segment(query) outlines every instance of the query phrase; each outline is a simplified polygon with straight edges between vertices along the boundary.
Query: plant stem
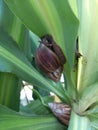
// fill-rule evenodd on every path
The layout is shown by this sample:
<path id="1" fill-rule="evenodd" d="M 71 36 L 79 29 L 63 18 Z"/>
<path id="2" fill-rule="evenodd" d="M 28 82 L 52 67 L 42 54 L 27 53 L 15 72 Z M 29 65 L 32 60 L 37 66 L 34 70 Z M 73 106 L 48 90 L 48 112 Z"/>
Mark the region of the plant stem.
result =
<path id="1" fill-rule="evenodd" d="M 68 130 L 91 130 L 92 129 L 90 125 L 90 121 L 87 117 L 83 116 L 80 116 L 78 115 L 73 111 L 72 110 L 71 117 L 69 124 Z"/>

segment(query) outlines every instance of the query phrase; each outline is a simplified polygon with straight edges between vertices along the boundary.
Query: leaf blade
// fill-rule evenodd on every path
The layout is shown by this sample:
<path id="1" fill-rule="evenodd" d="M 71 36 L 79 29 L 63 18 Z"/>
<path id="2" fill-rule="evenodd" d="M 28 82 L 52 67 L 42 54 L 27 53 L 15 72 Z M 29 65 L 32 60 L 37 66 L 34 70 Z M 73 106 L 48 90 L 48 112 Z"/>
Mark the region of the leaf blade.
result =
<path id="1" fill-rule="evenodd" d="M 0 58 L 1 62 L 0 63 L 1 71 L 5 71 L 12 72 L 16 74 L 16 75 L 29 82 L 36 86 L 37 86 L 46 90 L 51 91 L 55 93 L 61 98 L 65 100 L 66 96 L 63 90 L 63 88 L 56 87 L 56 83 L 52 82 L 49 82 L 51 81 L 45 79 L 31 64 L 26 57 L 22 51 L 18 48 L 17 44 L 13 41 L 11 37 L 9 37 L 7 33 L 5 33 L 2 29 L 0 32 Z M 2 69 L 3 67 L 3 70 Z"/>
<path id="2" fill-rule="evenodd" d="M 26 26 L 40 37 L 48 33 L 49 34 L 53 35 L 53 36 L 56 41 L 61 47 L 67 58 L 68 63 L 71 69 L 73 68 L 74 60 L 75 45 L 75 41 L 77 36 L 78 26 L 79 23 L 77 19 L 72 11 L 68 2 L 69 1 L 62 1 L 64 2 L 53 0 L 55 1 L 49 0 L 51 1 L 40 0 L 36 1 L 32 0 L 31 1 L 25 0 L 26 1 L 20 0 L 22 1 L 16 0 L 9 0 L 11 1 L 6 0 L 5 1 L 9 7 L 22 21 Z M 25 6 L 25 9 L 24 8 Z M 24 12 L 25 11 L 25 14 Z M 29 20 L 30 19 L 32 20 Z"/>
<path id="3" fill-rule="evenodd" d="M 44 129 L 43 130 L 47 129 L 49 130 L 53 128 L 54 130 L 59 129 L 57 130 L 62 129 L 66 126 L 61 125 L 53 116 L 36 116 L 32 115 L 30 116 L 22 115 L 11 110 L 1 105 L 0 106 L 0 117 L 3 119 L 0 119 L 0 127 L 2 130 L 6 129 L 7 130 L 11 129 L 9 130 L 15 130 L 19 129 L 24 130 L 32 129 L 33 128 L 34 130 L 38 129 L 40 130 Z M 5 124 L 6 122 L 6 126 Z"/>
<path id="4" fill-rule="evenodd" d="M 80 23 L 79 34 L 79 38 L 80 52 L 83 56 L 80 58 L 79 62 L 78 81 L 78 88 L 81 94 L 83 92 L 86 87 L 96 82 L 97 82 L 98 78 L 98 60 L 98 43 L 97 45 L 98 38 L 97 36 L 98 32 L 97 27 L 98 29 L 98 18 L 96 17 L 96 13 L 98 9 L 98 1 L 94 0 L 95 1 L 88 1 L 82 0 L 84 1 L 78 1 L 78 8 Z M 93 35 L 92 35 L 91 31 L 92 32 L 93 30 Z"/>

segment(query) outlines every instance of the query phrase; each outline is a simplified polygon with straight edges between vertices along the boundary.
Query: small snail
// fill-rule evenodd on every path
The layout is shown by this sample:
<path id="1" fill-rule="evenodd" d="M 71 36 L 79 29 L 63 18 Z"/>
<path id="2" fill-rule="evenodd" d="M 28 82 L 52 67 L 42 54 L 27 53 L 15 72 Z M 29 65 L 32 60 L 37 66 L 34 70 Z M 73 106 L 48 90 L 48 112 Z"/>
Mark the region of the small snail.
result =
<path id="1" fill-rule="evenodd" d="M 79 49 L 78 45 L 79 47 L 78 42 L 78 37 L 76 40 L 76 47 L 75 54 L 75 58 L 78 62 L 78 58 L 80 58 L 82 56 L 80 52 L 79 53 Z"/>
<path id="2" fill-rule="evenodd" d="M 35 57 L 35 62 L 38 68 L 43 72 L 44 72 L 45 75 L 56 82 L 58 82 L 60 79 L 63 69 L 63 67 L 66 61 L 66 59 L 60 47 L 56 44 L 51 35 L 46 35 L 42 37 L 40 43 L 40 44 L 36 52 Z"/>
<path id="3" fill-rule="evenodd" d="M 75 72 L 77 70 L 79 58 L 83 57 L 82 56 L 82 55 L 79 51 L 79 49 L 78 38 L 76 39 L 76 43 L 75 56 L 75 62 L 73 71 Z"/>
<path id="4" fill-rule="evenodd" d="M 71 110 L 70 106 L 66 104 L 62 103 L 48 103 L 49 106 L 53 113 L 57 118 L 57 119 L 63 123 L 64 125 L 68 125 L 69 123 Z"/>

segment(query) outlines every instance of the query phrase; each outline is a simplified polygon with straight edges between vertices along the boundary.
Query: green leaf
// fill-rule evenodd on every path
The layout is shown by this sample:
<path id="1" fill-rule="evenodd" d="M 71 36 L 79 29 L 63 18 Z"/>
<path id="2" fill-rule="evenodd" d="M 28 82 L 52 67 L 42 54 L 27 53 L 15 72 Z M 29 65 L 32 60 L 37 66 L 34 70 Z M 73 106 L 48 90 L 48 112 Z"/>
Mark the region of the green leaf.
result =
<path id="1" fill-rule="evenodd" d="M 94 104 L 91 108 L 90 106 L 90 110 L 89 108 L 87 112 L 86 111 L 87 116 L 94 114 L 94 115 L 98 115 L 98 106 L 97 102 L 95 103 Z"/>
<path id="2" fill-rule="evenodd" d="M 67 82 L 69 82 L 70 85 L 68 86 L 70 95 L 73 97 L 71 97 L 72 99 L 76 98 L 76 90 L 75 90 L 77 82 L 73 80 L 77 77 L 73 74 L 74 63 L 75 51 L 76 45 L 76 41 L 78 30 L 79 21 L 72 11 L 72 5 L 70 6 L 69 2 L 65 0 L 66 1 L 49 0 L 50 1 L 42 0 L 36 0 L 38 1 L 32 0 L 31 1 L 25 0 L 26 1 L 20 0 L 5 0 L 8 6 L 16 16 L 20 18 L 21 20 L 29 29 L 40 37 L 46 34 L 51 34 L 56 42 L 57 42 L 62 49 L 67 59 L 67 60 L 64 71 L 66 71 L 66 73 L 68 77 Z M 77 10 L 77 6 L 75 6 L 74 10 Z M 77 0 L 73 0 L 75 1 Z M 25 6 L 25 10 L 24 8 Z"/>
<path id="3" fill-rule="evenodd" d="M 26 1 L 22 0 L 5 0 L 8 6 L 16 16 L 18 16 L 21 20 L 28 28 L 39 36 L 41 36 L 47 34 L 47 33 L 53 35 L 53 36 L 56 41 L 61 47 L 66 55 L 68 63 L 72 70 L 74 62 L 75 43 L 76 38 L 78 29 L 78 21 L 71 9 L 69 4 L 68 1 L 62 1 L 64 2 L 53 0 L 46 1 L 44 0 L 37 0 L 39 1 L 31 0 L 32 1 L 24 0 Z"/>
<path id="4" fill-rule="evenodd" d="M 91 126 L 97 130 L 98 130 L 98 120 L 96 120 L 92 122 L 91 125 Z"/>
<path id="5" fill-rule="evenodd" d="M 78 78 L 78 87 L 79 93 L 82 93 L 85 89 L 87 87 L 92 84 L 97 82 L 98 80 L 98 42 L 98 17 L 95 16 L 97 16 L 98 8 L 98 1 L 96 0 L 91 1 L 85 0 L 81 0 L 83 1 L 78 0 L 78 11 L 80 23 L 79 34 L 79 40 L 80 52 L 82 55 L 82 56 L 79 61 L 79 65 Z M 92 94 L 93 96 L 93 93 Z"/>
<path id="6" fill-rule="evenodd" d="M 76 113 L 72 111 L 71 115 L 71 119 L 70 117 L 71 121 L 70 119 L 68 130 L 92 130 L 90 123 L 90 121 L 87 117 L 83 116 L 80 116 L 76 114 Z"/>
<path id="7" fill-rule="evenodd" d="M 47 115 L 52 114 L 52 113 L 49 108 L 45 107 L 38 98 L 37 100 L 35 100 L 29 103 L 27 106 L 23 107 L 21 108 L 23 108 L 22 111 L 22 112 L 26 112 L 31 113 L 38 115 Z M 53 102 L 54 100 L 54 98 L 49 96 L 45 97 L 43 99 L 46 104 L 50 103 L 48 102 Z"/>
<path id="8" fill-rule="evenodd" d="M 25 53 L 30 60 L 31 62 L 31 48 L 29 36 L 29 32 L 26 28 L 22 23 L 19 18 L 14 15 L 3 0 L 0 0 L 2 8 L 0 8 L 1 16 L 0 23 L 0 27 L 2 27 L 7 33 L 8 31 L 8 33 L 16 42 L 19 46 L 21 48 L 22 48 Z"/>
<path id="9" fill-rule="evenodd" d="M 30 54 L 30 52 L 28 48 L 27 45 L 29 45 L 29 41 L 27 37 L 28 37 L 27 32 L 27 30 L 20 20 L 14 15 L 12 13 L 9 9 L 8 7 L 3 0 L 0 0 L 0 27 L 1 27 L 16 41 L 20 48 L 22 48 L 27 56 L 28 56 L 28 58 L 30 57 L 28 53 L 27 54 L 24 48 L 26 48 L 26 51 L 27 49 Z M 0 103 L 4 105 L 8 106 L 8 107 L 13 109 L 19 111 L 20 97 L 20 91 L 21 85 L 20 87 L 19 80 L 20 80 L 17 76 L 10 73 L 0 73 L 0 84 L 1 82 L 0 89 Z"/>
<path id="10" fill-rule="evenodd" d="M 78 13 L 77 4 L 77 0 L 68 0 L 69 3 L 71 8 L 74 13 L 76 17 L 78 17 Z"/>
<path id="11" fill-rule="evenodd" d="M 66 97 L 68 102 L 68 97 L 66 95 L 63 90 L 63 88 L 57 87 L 56 88 L 56 83 L 52 82 L 49 82 L 51 81 L 45 79 L 31 64 L 26 57 L 22 51 L 18 48 L 17 44 L 13 41 L 11 37 L 9 37 L 7 33 L 6 33 L 2 30 L 0 30 L 0 61 L 1 59 L 0 66 L 0 70 L 3 71 L 12 72 L 16 74 L 18 76 L 24 80 L 26 80 L 28 82 L 32 83 L 34 85 L 47 90 L 47 91 L 51 91 L 58 95 L 61 99 L 66 100 Z"/>
<path id="12" fill-rule="evenodd" d="M 36 51 L 40 43 L 39 40 L 40 42 L 40 38 L 36 35 L 30 31 L 29 32 L 30 38 L 32 42 L 31 43 L 31 52 L 34 57 L 36 52 Z"/>
<path id="13" fill-rule="evenodd" d="M 19 111 L 20 97 L 20 91 L 19 80 L 15 75 L 8 73 L 0 73 L 0 104 L 2 104 L 14 110 Z"/>
<path id="14" fill-rule="evenodd" d="M 86 110 L 90 107 L 92 106 L 90 105 L 92 105 L 97 102 L 98 102 L 98 82 L 96 82 L 96 83 L 89 86 L 90 87 L 85 88 L 85 90 L 80 99 L 79 104 L 79 110 L 80 112 L 84 112 Z"/>
<path id="15" fill-rule="evenodd" d="M 57 130 L 63 129 L 66 127 L 64 126 L 57 121 L 53 116 L 32 116 L 34 115 L 29 116 L 20 114 L 13 111 L 1 105 L 0 106 L 0 129 L 5 130 L 15 130 L 19 129 L 23 130 L 27 130 L 31 129 L 36 130 L 52 130 L 50 129 Z"/>
<path id="16" fill-rule="evenodd" d="M 91 122 L 91 126 L 94 128 L 96 128 L 96 130 L 98 129 L 98 106 L 97 108 L 97 112 L 91 113 L 93 112 L 88 113 L 88 115 L 87 115 Z"/>

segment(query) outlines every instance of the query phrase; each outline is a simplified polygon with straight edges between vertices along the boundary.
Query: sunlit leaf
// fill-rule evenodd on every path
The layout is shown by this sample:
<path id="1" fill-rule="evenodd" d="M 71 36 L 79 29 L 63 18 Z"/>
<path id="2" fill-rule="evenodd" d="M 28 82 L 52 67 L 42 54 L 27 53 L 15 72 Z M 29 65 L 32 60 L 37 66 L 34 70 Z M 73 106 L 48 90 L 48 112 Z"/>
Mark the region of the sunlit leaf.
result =
<path id="1" fill-rule="evenodd" d="M 96 0 L 91 1 L 87 0 L 81 0 L 83 1 L 78 0 L 78 8 L 80 23 L 79 34 L 79 38 L 80 52 L 82 55 L 81 59 L 80 57 L 79 65 L 78 82 L 78 88 L 80 93 L 82 93 L 83 90 L 90 85 L 98 81 L 98 42 L 98 17 L 95 16 L 97 16 L 98 8 L 98 1 Z M 92 93 L 93 95 L 93 92 Z"/>
<path id="2" fill-rule="evenodd" d="M 27 0 L 6 0 L 5 1 L 9 7 L 13 12 L 16 16 L 18 16 L 21 20 L 28 28 L 39 36 L 42 36 L 48 33 L 49 34 L 53 35 L 53 36 L 56 41 L 61 47 L 66 55 L 68 63 L 72 69 L 74 63 L 74 59 L 75 43 L 76 38 L 77 34 L 78 26 L 78 21 L 71 9 L 69 4 L 68 1 L 63 1 L 50 0 L 49 1 L 43 0 L 36 0 L 38 1 L 32 0 L 29 1 Z"/>

